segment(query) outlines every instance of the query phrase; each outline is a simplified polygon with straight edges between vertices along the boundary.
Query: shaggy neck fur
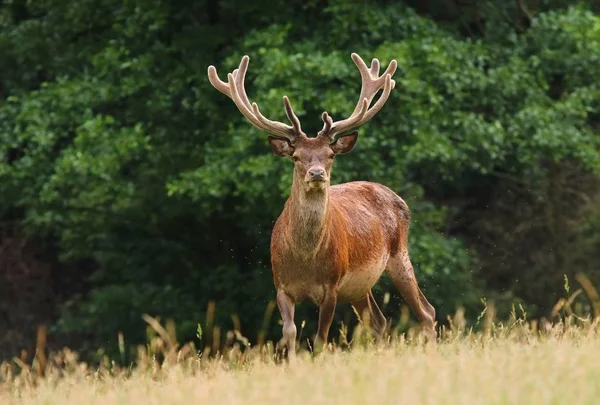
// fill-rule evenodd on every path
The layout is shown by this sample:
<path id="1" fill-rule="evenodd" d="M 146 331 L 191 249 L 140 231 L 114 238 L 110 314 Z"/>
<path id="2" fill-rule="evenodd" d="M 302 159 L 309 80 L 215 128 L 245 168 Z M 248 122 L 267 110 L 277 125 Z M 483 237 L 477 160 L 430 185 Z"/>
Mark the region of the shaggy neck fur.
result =
<path id="1" fill-rule="evenodd" d="M 306 184 L 303 180 L 299 180 L 294 176 L 293 184 L 290 196 L 288 201 L 289 219 L 289 224 L 287 228 L 287 238 L 290 244 L 295 251 L 303 256 L 314 256 L 318 251 L 325 238 L 330 209 L 329 199 L 330 185 L 327 183 L 323 189 L 307 190 Z"/>

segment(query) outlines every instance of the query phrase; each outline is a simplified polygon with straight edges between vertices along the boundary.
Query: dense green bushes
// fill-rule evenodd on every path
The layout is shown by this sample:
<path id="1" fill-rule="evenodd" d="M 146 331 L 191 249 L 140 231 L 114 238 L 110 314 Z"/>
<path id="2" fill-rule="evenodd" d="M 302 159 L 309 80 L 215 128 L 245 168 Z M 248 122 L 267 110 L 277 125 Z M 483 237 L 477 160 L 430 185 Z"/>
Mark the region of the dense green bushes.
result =
<path id="1" fill-rule="evenodd" d="M 210 300 L 217 300 L 217 322 L 228 326 L 230 313 L 239 313 L 244 331 L 255 337 L 268 301 L 274 297 L 268 257 L 269 232 L 292 184 L 290 163 L 271 155 L 264 134 L 247 124 L 229 100 L 209 86 L 205 68 L 214 63 L 222 77 L 237 66 L 243 54 L 252 56 L 246 85 L 250 97 L 270 119 L 284 119 L 281 96 L 287 93 L 307 132 L 318 130 L 323 109 L 338 117 L 350 112 L 358 98 L 359 75 L 349 56 L 354 51 L 366 58 L 378 57 L 385 66 L 393 58 L 398 59 L 397 85 L 384 110 L 361 130 L 356 150 L 336 162 L 333 181 L 368 180 L 385 183 L 404 197 L 412 208 L 411 252 L 419 279 L 442 321 L 462 304 L 470 318 L 477 317 L 483 295 L 507 303 L 518 298 L 536 315 L 546 315 L 562 288 L 564 276 L 580 270 L 598 278 L 598 178 L 600 171 L 600 16 L 587 6 L 563 7 L 560 1 L 543 3 L 530 21 L 513 4 L 494 0 L 485 6 L 465 5 L 457 22 L 443 18 L 457 13 L 431 0 L 428 14 L 396 2 L 315 1 L 286 3 L 276 0 L 264 0 L 262 10 L 239 2 L 117 2 L 109 0 L 84 0 L 73 2 L 12 2 L 2 7 L 0 43 L 0 217 L 27 230 L 52 259 L 57 291 L 66 283 L 78 285 L 63 295 L 53 331 L 86 338 L 86 348 L 112 344 L 119 329 L 133 342 L 143 338 L 142 312 L 176 319 L 182 339 L 192 338 Z M 390 316 L 398 314 L 397 300 L 387 307 Z M 297 319 L 308 319 L 310 306 L 305 306 Z M 378 292 L 393 290 L 385 280 Z"/>

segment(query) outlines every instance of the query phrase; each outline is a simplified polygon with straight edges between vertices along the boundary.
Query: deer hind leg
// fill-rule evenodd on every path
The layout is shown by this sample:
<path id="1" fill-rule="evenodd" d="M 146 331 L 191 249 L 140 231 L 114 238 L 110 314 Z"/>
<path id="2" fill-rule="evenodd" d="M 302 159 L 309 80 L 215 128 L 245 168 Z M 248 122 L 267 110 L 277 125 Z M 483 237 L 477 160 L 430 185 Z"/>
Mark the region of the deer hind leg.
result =
<path id="1" fill-rule="evenodd" d="M 283 345 L 287 348 L 288 359 L 292 360 L 295 356 L 296 346 L 296 339 L 297 329 L 294 321 L 295 303 L 284 291 L 280 290 L 277 293 L 277 304 L 283 320 L 283 336 L 280 342 Z"/>
<path id="2" fill-rule="evenodd" d="M 371 290 L 364 298 L 352 303 L 362 321 L 366 314 L 369 318 L 370 327 L 376 336 L 377 340 L 381 339 L 385 330 L 386 324 L 386 319 L 377 304 Z"/>
<path id="3" fill-rule="evenodd" d="M 435 320 L 435 309 L 428 301 L 420 289 L 417 282 L 412 264 L 407 251 L 401 251 L 395 256 L 390 258 L 387 265 L 386 270 L 395 286 L 406 301 L 408 305 L 417 317 L 428 339 L 435 341 L 436 335 L 434 324 Z"/>

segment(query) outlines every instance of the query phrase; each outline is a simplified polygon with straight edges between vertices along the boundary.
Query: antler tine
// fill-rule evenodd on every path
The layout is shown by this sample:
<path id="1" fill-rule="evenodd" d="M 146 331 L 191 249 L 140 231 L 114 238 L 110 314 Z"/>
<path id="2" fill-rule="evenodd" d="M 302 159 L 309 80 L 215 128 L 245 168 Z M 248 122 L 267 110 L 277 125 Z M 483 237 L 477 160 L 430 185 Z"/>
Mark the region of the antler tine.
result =
<path id="1" fill-rule="evenodd" d="M 371 75 L 375 75 L 378 76 L 379 74 L 380 67 L 380 63 L 378 59 L 377 58 L 373 58 L 371 64 L 371 69 L 370 67 L 369 72 Z"/>
<path id="2" fill-rule="evenodd" d="M 216 68 L 212 65 L 211 64 L 208 68 L 208 75 L 210 83 L 220 92 L 228 96 L 230 95 L 229 88 L 228 84 L 220 80 L 216 71 Z"/>
<path id="3" fill-rule="evenodd" d="M 392 80 L 390 73 L 385 76 L 384 88 L 383 93 L 377 101 L 363 116 L 361 120 L 361 125 L 369 120 L 381 109 L 388 99 L 392 89 L 395 87 L 395 81 Z"/>
<path id="4" fill-rule="evenodd" d="M 320 136 L 326 135 L 332 138 L 337 134 L 346 130 L 360 126 L 372 118 L 383 106 L 389 97 L 391 91 L 395 86 L 395 81 L 391 79 L 397 68 L 397 60 L 392 60 L 383 74 L 379 77 L 380 63 L 377 58 L 372 59 L 370 68 L 368 67 L 360 56 L 353 52 L 351 56 L 361 75 L 362 84 L 358 103 L 348 119 L 332 123 L 325 119 L 330 115 L 323 115 L 324 124 L 323 128 L 319 133 Z M 378 101 L 370 108 L 369 107 L 374 97 L 383 86 L 383 92 Z"/>
<path id="5" fill-rule="evenodd" d="M 283 96 L 283 100 L 286 113 L 287 116 L 297 133 L 302 133 L 300 121 L 294 112 L 290 102 L 287 96 Z"/>
<path id="6" fill-rule="evenodd" d="M 260 111 L 256 103 L 250 103 L 249 99 L 246 93 L 244 82 L 249 62 L 249 58 L 246 54 L 242 59 L 238 68 L 227 75 L 227 83 L 219 79 L 216 69 L 213 65 L 208 67 L 208 75 L 210 83 L 219 91 L 231 98 L 238 109 L 256 128 L 273 135 L 293 140 L 298 136 L 302 134 L 299 120 L 294 113 L 288 98 L 284 95 L 284 105 L 288 117 L 294 126 L 287 125 L 281 122 L 269 120 Z"/>
<path id="7" fill-rule="evenodd" d="M 322 136 L 328 133 L 330 130 L 333 122 L 331 117 L 329 116 L 327 112 L 323 112 L 322 115 L 322 120 L 324 121 L 324 125 L 323 130 L 319 131 L 318 136 Z"/>
<path id="8" fill-rule="evenodd" d="M 327 136 L 332 137 L 336 134 L 348 129 L 358 126 L 368 110 L 369 99 L 363 97 L 362 102 L 359 102 L 354 113 L 350 117 L 346 119 L 341 121 L 333 122 L 332 118 L 325 112 L 327 119 L 324 123 L 324 128 L 317 134 L 320 136 Z"/>
<path id="9" fill-rule="evenodd" d="M 251 107 L 253 114 L 263 126 L 265 132 L 270 132 L 274 135 L 286 138 L 292 140 L 299 134 L 296 130 L 295 124 L 293 127 L 282 123 L 281 122 L 273 121 L 265 117 L 260 111 L 258 106 L 256 102 L 253 102 Z M 298 124 L 299 127 L 299 121 Z"/>

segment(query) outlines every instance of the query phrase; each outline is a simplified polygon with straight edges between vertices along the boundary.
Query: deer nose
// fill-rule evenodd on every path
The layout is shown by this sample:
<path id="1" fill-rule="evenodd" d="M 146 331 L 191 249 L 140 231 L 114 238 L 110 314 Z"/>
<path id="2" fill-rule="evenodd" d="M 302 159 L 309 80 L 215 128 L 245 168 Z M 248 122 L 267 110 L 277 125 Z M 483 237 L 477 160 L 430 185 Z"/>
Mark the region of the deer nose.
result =
<path id="1" fill-rule="evenodd" d="M 325 170 L 323 169 L 310 169 L 309 172 L 309 174 L 311 181 L 323 181 L 325 177 Z"/>

